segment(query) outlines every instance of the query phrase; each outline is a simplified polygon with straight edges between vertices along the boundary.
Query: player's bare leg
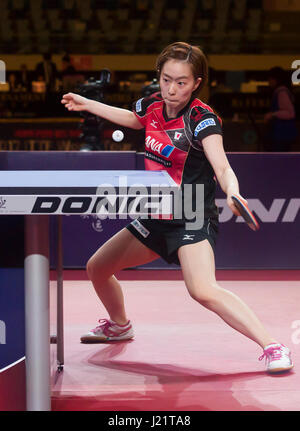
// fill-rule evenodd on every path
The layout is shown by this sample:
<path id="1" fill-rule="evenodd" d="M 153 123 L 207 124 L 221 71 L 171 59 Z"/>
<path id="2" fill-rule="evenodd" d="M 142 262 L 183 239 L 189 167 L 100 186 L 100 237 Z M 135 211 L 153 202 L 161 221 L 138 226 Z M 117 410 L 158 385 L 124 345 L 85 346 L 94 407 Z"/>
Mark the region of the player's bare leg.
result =
<path id="1" fill-rule="evenodd" d="M 191 297 L 207 308 L 220 316 L 225 322 L 238 331 L 257 343 L 263 348 L 268 345 L 277 342 L 267 331 L 257 317 L 251 310 L 238 296 L 231 292 L 220 287 L 217 283 L 215 277 L 215 264 L 213 251 L 208 241 L 206 240 L 198 243 L 182 246 L 178 251 L 178 255 L 182 268 L 184 280 Z"/>
<path id="2" fill-rule="evenodd" d="M 111 319 L 120 325 L 127 323 L 128 319 L 126 315 L 125 309 L 123 292 L 119 282 L 113 274 L 125 268 L 132 267 L 153 261 L 159 257 L 158 255 L 143 244 L 137 239 L 125 228 L 110 239 L 102 246 L 98 250 L 89 260 L 87 264 L 87 269 L 88 275 L 93 284 L 96 292 L 106 309 Z"/>

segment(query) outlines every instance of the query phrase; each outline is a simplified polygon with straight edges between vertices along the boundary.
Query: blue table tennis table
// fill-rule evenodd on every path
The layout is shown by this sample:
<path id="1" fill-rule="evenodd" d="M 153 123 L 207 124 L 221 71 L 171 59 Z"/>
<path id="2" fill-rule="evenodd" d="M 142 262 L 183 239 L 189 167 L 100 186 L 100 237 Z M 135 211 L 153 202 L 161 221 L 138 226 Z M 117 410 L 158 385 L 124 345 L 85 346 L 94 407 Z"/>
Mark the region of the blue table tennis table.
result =
<path id="1" fill-rule="evenodd" d="M 44 411 L 51 410 L 50 357 L 49 292 L 49 215 L 58 215 L 81 214 L 100 214 L 104 217 L 121 217 L 159 214 L 168 217 L 172 212 L 172 194 L 179 188 L 166 171 L 90 171 L 57 171 L 53 170 L 15 171 L 0 171 L 0 215 L 25 215 L 25 260 L 24 264 L 25 280 L 25 342 L 26 364 L 26 390 L 27 410 Z M 59 250 L 58 287 L 58 329 L 57 334 L 58 366 L 63 366 L 63 340 L 62 255 Z M 59 239 L 61 250 L 61 233 Z"/>

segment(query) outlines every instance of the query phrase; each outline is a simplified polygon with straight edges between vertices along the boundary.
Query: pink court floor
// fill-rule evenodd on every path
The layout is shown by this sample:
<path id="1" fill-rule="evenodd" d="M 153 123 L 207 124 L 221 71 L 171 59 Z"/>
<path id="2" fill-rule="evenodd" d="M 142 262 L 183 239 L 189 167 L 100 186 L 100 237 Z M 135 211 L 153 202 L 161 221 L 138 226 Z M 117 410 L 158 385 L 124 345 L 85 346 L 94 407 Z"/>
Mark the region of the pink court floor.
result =
<path id="1" fill-rule="evenodd" d="M 287 374 L 267 375 L 264 361 L 257 361 L 263 350 L 253 342 L 231 328 L 216 315 L 190 299 L 179 271 L 124 271 L 119 277 L 123 287 L 128 315 L 134 325 L 135 339 L 130 341 L 88 345 L 80 343 L 80 336 L 97 325 L 98 319 L 108 317 L 83 271 L 66 272 L 64 284 L 64 316 L 65 354 L 64 369 L 52 380 L 52 410 L 115 411 L 300 411 L 300 271 L 218 271 L 217 276 L 220 286 L 235 293 L 249 305 L 274 337 L 291 349 L 295 368 Z"/>

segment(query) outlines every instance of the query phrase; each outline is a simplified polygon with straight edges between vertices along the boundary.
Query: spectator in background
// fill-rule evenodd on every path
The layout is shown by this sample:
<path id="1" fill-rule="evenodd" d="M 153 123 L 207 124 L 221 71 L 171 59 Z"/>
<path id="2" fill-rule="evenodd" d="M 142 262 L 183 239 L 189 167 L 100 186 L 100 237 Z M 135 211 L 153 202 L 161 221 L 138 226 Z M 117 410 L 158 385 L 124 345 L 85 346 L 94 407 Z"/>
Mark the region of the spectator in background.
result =
<path id="1" fill-rule="evenodd" d="M 20 83 L 18 82 L 17 75 L 14 73 L 10 73 L 8 77 L 9 91 L 10 92 L 19 92 L 20 90 Z"/>
<path id="2" fill-rule="evenodd" d="M 284 70 L 279 67 L 274 67 L 269 71 L 268 76 L 269 84 L 272 91 L 271 111 L 266 114 L 264 118 L 265 122 L 269 124 L 268 139 L 270 147 L 269 151 L 290 151 L 297 137 L 298 133 L 296 125 L 296 116 L 294 104 L 294 98 L 290 88 L 290 83 Z"/>
<path id="3" fill-rule="evenodd" d="M 31 89 L 31 77 L 27 67 L 26 64 L 21 64 L 20 69 L 20 83 L 23 91 L 30 91 Z"/>
<path id="4" fill-rule="evenodd" d="M 62 71 L 61 76 L 62 78 L 67 75 L 72 75 L 77 74 L 77 72 L 75 68 L 72 64 L 70 56 L 67 53 L 62 59 Z"/>
<path id="5" fill-rule="evenodd" d="M 62 59 L 62 67 L 61 78 L 63 91 L 66 92 L 73 91 L 78 84 L 84 82 L 84 76 L 77 71 L 73 65 L 70 57 L 67 53 Z"/>
<path id="6" fill-rule="evenodd" d="M 56 65 L 55 63 L 51 61 L 52 56 L 51 53 L 47 53 L 43 55 L 43 61 L 37 64 L 35 71 L 36 75 L 36 79 L 37 78 L 42 76 L 46 84 L 46 90 L 51 92 L 56 90 L 56 84 L 57 74 L 58 76 Z"/>

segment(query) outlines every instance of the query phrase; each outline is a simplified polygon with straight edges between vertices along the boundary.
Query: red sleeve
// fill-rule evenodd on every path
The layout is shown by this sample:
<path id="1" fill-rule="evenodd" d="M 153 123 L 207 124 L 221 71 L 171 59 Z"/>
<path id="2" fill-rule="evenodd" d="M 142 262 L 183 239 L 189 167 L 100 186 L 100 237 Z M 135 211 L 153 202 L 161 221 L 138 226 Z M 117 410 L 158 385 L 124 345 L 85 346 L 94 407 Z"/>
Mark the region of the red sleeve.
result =
<path id="1" fill-rule="evenodd" d="M 133 110 L 133 114 L 134 113 L 136 117 L 143 126 L 144 128 L 146 124 L 145 123 L 145 117 L 143 117 L 139 116 L 135 110 Z"/>
<path id="2" fill-rule="evenodd" d="M 135 115 L 141 124 L 145 127 L 146 125 L 146 117 L 148 104 L 147 102 L 147 98 L 140 98 L 139 100 L 133 103 L 132 110 Z"/>
<path id="3" fill-rule="evenodd" d="M 146 125 L 146 119 L 148 111 L 148 108 L 154 103 L 162 100 L 160 93 L 156 92 L 149 96 L 141 98 L 137 101 L 133 103 L 132 110 L 141 124 L 145 127 Z"/>

